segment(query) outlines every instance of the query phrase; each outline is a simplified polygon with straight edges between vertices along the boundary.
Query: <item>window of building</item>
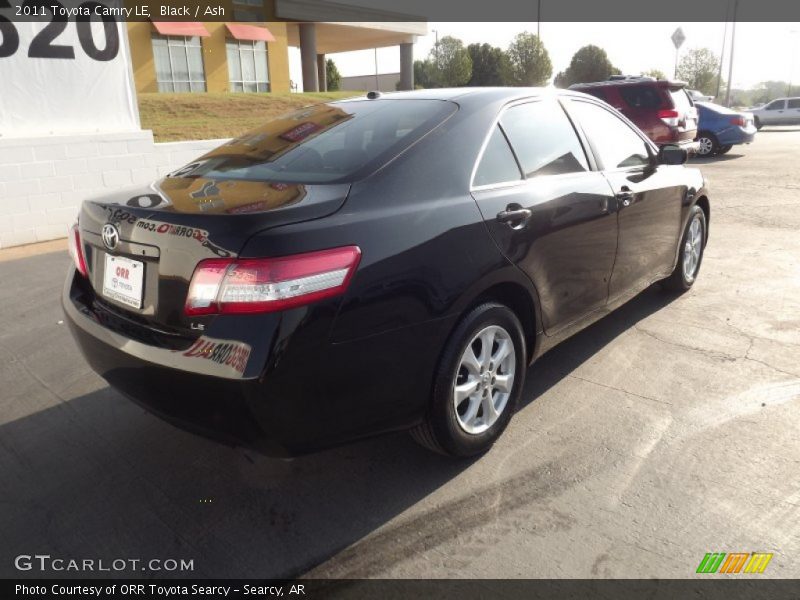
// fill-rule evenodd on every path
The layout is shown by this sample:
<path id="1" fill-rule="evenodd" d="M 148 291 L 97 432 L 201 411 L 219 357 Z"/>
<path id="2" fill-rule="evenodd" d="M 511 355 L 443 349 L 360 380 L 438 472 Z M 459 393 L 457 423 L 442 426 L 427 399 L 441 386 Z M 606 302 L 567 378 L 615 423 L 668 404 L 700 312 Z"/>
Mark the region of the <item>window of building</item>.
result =
<path id="1" fill-rule="evenodd" d="M 154 34 L 152 38 L 153 51 L 159 92 L 206 92 L 206 85 L 200 37 L 164 36 Z"/>
<path id="2" fill-rule="evenodd" d="M 236 40 L 230 40 L 226 41 L 227 59 L 229 73 L 230 91 L 235 92 L 270 92 L 266 42 L 262 41 Z"/>
<path id="3" fill-rule="evenodd" d="M 585 154 L 573 127 L 560 105 L 554 101 L 545 100 L 537 102 L 526 103 L 510 107 L 501 118 L 501 124 L 518 159 L 526 178 L 586 171 L 588 166 Z"/>

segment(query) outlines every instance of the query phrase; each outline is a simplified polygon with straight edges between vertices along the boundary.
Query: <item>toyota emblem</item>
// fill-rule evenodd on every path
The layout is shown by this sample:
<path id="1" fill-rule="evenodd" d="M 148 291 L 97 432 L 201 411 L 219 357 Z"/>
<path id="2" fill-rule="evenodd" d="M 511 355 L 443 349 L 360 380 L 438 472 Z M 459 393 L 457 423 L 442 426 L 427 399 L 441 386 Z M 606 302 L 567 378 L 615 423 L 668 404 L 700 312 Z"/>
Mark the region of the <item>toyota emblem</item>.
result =
<path id="1" fill-rule="evenodd" d="M 114 224 L 108 223 L 102 227 L 102 240 L 105 246 L 110 250 L 115 249 L 119 241 L 119 232 L 117 228 Z"/>

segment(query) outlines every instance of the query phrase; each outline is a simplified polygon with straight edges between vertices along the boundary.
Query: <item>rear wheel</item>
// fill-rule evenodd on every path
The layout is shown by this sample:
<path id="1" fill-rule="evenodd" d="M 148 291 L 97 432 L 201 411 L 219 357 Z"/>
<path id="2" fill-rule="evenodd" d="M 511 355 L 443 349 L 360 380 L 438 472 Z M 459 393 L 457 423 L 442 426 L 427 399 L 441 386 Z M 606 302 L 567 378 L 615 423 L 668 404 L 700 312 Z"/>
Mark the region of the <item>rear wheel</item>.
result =
<path id="1" fill-rule="evenodd" d="M 721 146 L 718 151 L 718 154 L 724 154 L 731 150 L 732 149 L 732 145 L 724 145 L 726 146 Z"/>
<path id="2" fill-rule="evenodd" d="M 707 223 L 704 211 L 698 206 L 694 206 L 682 238 L 679 257 L 674 271 L 664 282 L 665 288 L 676 291 L 683 292 L 691 288 L 697 278 L 703 255 L 707 236 Z"/>
<path id="3" fill-rule="evenodd" d="M 501 435 L 513 413 L 525 379 L 526 351 L 523 330 L 518 317 L 506 306 L 491 302 L 477 306 L 462 319 L 445 347 L 436 375 L 430 406 L 424 422 L 410 432 L 417 442 L 434 451 L 451 456 L 466 457 L 486 452 Z"/>
<path id="4" fill-rule="evenodd" d="M 697 154 L 700 156 L 710 156 L 714 154 L 718 151 L 719 147 L 718 141 L 714 135 L 708 132 L 701 132 L 698 136 L 697 140 L 698 142 L 698 147 Z"/>

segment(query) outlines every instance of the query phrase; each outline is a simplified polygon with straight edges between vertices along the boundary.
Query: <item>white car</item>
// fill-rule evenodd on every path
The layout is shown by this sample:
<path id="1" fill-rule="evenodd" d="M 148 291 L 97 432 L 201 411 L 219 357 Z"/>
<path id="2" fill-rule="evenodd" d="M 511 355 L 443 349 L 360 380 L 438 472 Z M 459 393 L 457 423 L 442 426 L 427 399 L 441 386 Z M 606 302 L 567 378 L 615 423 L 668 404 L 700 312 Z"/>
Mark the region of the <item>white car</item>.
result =
<path id="1" fill-rule="evenodd" d="M 759 108 L 750 109 L 750 112 L 754 115 L 756 128 L 760 129 L 764 126 L 775 125 L 800 125 L 800 97 L 792 97 L 790 98 L 782 98 L 774 100 Z"/>
<path id="2" fill-rule="evenodd" d="M 697 102 L 698 101 L 702 101 L 711 102 L 714 100 L 714 96 L 705 95 L 701 92 L 697 90 L 687 90 L 693 101 Z"/>

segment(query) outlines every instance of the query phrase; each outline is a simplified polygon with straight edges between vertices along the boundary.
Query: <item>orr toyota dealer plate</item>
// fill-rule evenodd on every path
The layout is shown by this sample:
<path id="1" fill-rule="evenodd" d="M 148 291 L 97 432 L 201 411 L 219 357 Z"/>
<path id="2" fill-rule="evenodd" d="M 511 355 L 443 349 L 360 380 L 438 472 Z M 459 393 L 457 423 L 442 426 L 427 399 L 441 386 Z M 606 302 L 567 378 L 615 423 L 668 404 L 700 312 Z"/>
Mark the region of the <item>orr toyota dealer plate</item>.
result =
<path id="1" fill-rule="evenodd" d="M 142 302 L 144 263 L 126 258 L 106 254 L 105 259 L 105 265 L 103 283 L 103 295 L 108 298 L 137 309 L 141 308 Z"/>

